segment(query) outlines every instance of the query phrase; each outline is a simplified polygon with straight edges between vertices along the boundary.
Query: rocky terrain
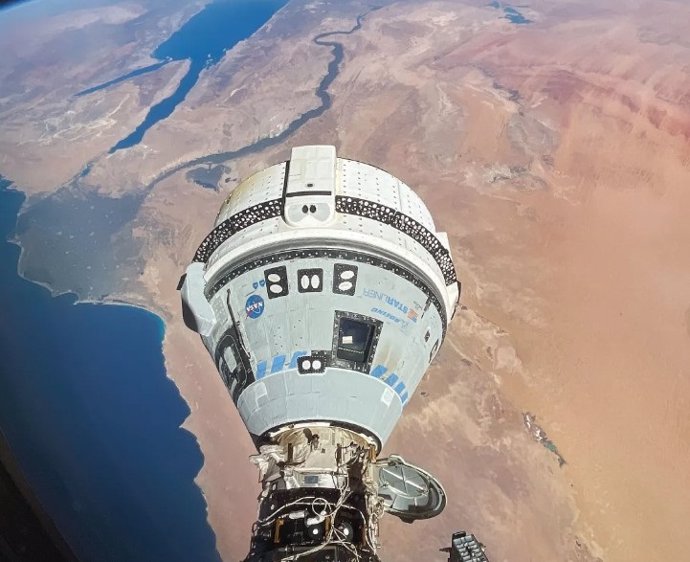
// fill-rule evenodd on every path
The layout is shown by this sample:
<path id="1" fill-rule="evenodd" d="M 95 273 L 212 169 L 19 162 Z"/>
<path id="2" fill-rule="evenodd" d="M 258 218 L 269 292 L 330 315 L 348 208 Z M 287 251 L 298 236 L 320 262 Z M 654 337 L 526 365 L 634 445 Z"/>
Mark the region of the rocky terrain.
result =
<path id="1" fill-rule="evenodd" d="M 246 485 L 256 477 L 247 459 L 253 448 L 203 346 L 181 325 L 176 282 L 230 190 L 251 171 L 287 158 L 291 145 L 334 143 L 342 156 L 374 163 L 408 182 L 427 202 L 440 228 L 448 231 L 463 289 L 462 306 L 441 352 L 386 448 L 439 475 L 451 500 L 441 518 L 408 526 L 388 518 L 382 531 L 383 555 L 397 561 L 441 560 L 451 532 L 462 527 L 478 532 L 493 562 L 543 560 L 624 562 L 685 559 L 690 543 L 684 527 L 690 516 L 690 220 L 690 74 L 689 7 L 681 1 L 536 1 L 518 8 L 528 23 L 510 22 L 501 3 L 403 0 L 379 5 L 293 0 L 262 29 L 208 71 L 173 115 L 149 131 L 140 145 L 108 155 L 108 149 L 140 122 L 148 106 L 174 86 L 184 67 L 179 63 L 78 99 L 72 94 L 152 61 L 145 54 L 202 4 L 187 3 L 178 10 L 133 2 L 79 12 L 79 18 L 45 21 L 20 56 L 43 62 L 29 67 L 15 50 L 0 65 L 0 172 L 32 196 L 20 220 L 25 272 L 61 291 L 76 287 L 83 298 L 139 303 L 161 314 L 167 322 L 165 349 L 168 372 L 193 410 L 185 425 L 198 439 L 206 460 L 198 478 L 224 560 L 245 555 L 258 489 Z M 66 269 L 59 260 L 38 272 L 32 262 L 47 252 L 79 250 L 91 231 L 76 211 L 60 230 L 43 220 L 59 204 L 77 211 L 85 201 L 112 213 L 99 244 Z M 329 89 L 331 106 L 281 138 L 299 117 L 323 104 L 316 94 L 333 58 L 332 48 L 313 42 L 320 33 L 352 30 L 358 16 L 366 14 L 358 31 L 329 38 L 343 45 L 344 58 Z M 216 190 L 201 188 L 188 173 L 206 165 L 221 166 Z M 63 56 L 70 41 L 106 30 L 91 52 Z M 529 411 L 566 463 L 538 441 L 523 420 Z M 156 34 L 134 32 L 125 23 L 149 9 Z M 21 24 L 13 34 L 1 33 L 0 45 L 20 44 Z"/>

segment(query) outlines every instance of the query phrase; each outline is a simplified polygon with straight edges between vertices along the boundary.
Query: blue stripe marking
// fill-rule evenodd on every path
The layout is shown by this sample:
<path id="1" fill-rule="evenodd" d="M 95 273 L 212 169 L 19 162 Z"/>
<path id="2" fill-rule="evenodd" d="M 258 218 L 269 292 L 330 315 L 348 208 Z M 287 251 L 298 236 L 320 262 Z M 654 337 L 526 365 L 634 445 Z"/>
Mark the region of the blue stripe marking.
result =
<path id="1" fill-rule="evenodd" d="M 273 358 L 271 368 L 271 374 L 276 373 L 284 369 L 286 359 L 286 355 L 278 355 Z"/>
<path id="2" fill-rule="evenodd" d="M 266 371 L 267 363 L 264 359 L 257 364 L 256 380 L 257 379 L 258 380 L 262 378 L 266 375 Z"/>
<path id="3" fill-rule="evenodd" d="M 400 398 L 404 407 L 409 398 L 409 395 L 405 383 L 396 373 L 392 372 L 384 379 L 384 375 L 388 372 L 388 368 L 382 365 L 377 365 L 371 370 L 370 375 L 376 378 L 383 380 L 387 385 L 393 389 Z"/>
<path id="4" fill-rule="evenodd" d="M 387 369 L 385 366 L 381 365 L 377 365 L 371 372 L 370 375 L 380 379 L 387 371 Z"/>
<path id="5" fill-rule="evenodd" d="M 297 362 L 299 358 L 304 356 L 307 355 L 307 351 L 297 351 L 293 353 L 291 360 L 288 367 L 289 369 L 293 369 L 297 368 Z"/>

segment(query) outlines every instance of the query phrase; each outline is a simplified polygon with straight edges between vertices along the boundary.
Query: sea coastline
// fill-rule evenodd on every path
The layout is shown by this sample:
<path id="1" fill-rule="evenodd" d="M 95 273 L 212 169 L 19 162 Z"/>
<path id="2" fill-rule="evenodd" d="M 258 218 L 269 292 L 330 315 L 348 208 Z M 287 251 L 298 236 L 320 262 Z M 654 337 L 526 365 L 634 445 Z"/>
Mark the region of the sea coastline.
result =
<path id="1" fill-rule="evenodd" d="M 66 295 L 71 295 L 75 298 L 73 305 L 83 304 L 100 305 L 123 306 L 139 309 L 155 316 L 161 322 L 161 339 L 164 338 L 166 322 L 170 317 L 169 313 L 162 308 L 143 300 L 139 301 L 129 300 L 123 296 L 111 296 L 101 299 L 87 298 L 73 290 L 56 290 L 50 283 L 34 279 L 27 275 L 23 266 L 24 255 L 31 250 L 26 248 L 18 237 L 14 236 L 5 241 L 19 248 L 20 252 L 17 267 L 17 275 L 24 280 L 41 287 L 49 292 L 51 297 L 55 298 Z M 28 193 L 17 187 L 13 182 L 9 185 L 0 188 L 19 193 L 26 198 L 17 216 L 17 220 L 25 208 L 28 197 Z M 0 181 L 4 180 L 9 181 L 0 174 Z"/>
<path id="2" fill-rule="evenodd" d="M 215 535 L 208 523 L 208 506 L 197 478 L 205 460 L 200 444 L 187 422 L 192 408 L 169 373 L 164 352 L 167 330 L 165 316 L 148 303 L 136 302 L 117 294 L 105 299 L 86 299 L 72 291 L 56 292 L 48 283 L 36 282 L 20 272 L 19 255 L 29 251 L 13 235 L 20 206 L 27 200 L 21 187 L 2 177 L 0 194 L 15 193 L 4 215 L 3 286 L 6 316 L 1 339 L 6 359 L 0 381 L 2 400 L 0 430 L 9 430 L 8 441 L 41 505 L 80 558 L 94 560 L 94 552 L 106 548 L 127 557 L 136 542 L 145 539 L 144 548 L 153 558 L 184 559 L 191 544 L 202 560 L 216 560 Z M 140 452 L 126 463 L 128 472 L 134 480 L 154 479 L 149 486 L 152 512 L 139 506 L 140 496 L 123 476 L 119 458 L 128 450 Z M 190 531 L 179 551 L 157 536 L 162 524 L 182 525 Z M 91 512 L 90 522 L 74 527 L 78 511 Z M 98 521 L 112 529 L 113 536 L 106 539 L 97 531 Z M 116 545 L 109 542 L 124 531 L 129 540 Z M 128 312 L 94 312 L 111 308 L 88 305 L 112 305 Z M 190 507 L 184 517 L 172 517 L 183 504 Z M 109 486 L 121 486 L 121 494 L 108 495 Z M 68 458 L 81 458 L 77 467 Z M 84 482 L 84 469 L 91 474 Z M 50 452 L 57 447 L 62 453 Z"/>
<path id="3" fill-rule="evenodd" d="M 14 236 L 10 238 L 6 238 L 6 242 L 16 246 L 20 252 L 17 267 L 17 274 L 20 278 L 49 292 L 51 299 L 67 295 L 74 298 L 72 305 L 118 306 L 137 309 L 153 317 L 159 325 L 161 347 L 164 349 L 167 331 L 167 323 L 171 320 L 169 312 L 151 302 L 147 302 L 142 299 L 138 301 L 128 299 L 124 296 L 113 296 L 103 299 L 97 299 L 85 297 L 72 290 L 59 291 L 54 289 L 49 283 L 33 279 L 25 274 L 22 264 L 22 258 L 27 250 L 18 237 Z M 28 194 L 7 178 L 0 174 L 0 191 L 4 190 L 16 192 L 25 197 L 17 217 L 21 214 L 28 199 Z M 166 375 L 171 381 L 175 382 L 168 371 L 166 358 L 164 353 L 163 360 Z M 2 185 L 2 181 L 10 181 L 8 185 Z M 183 423 L 180 427 L 184 427 Z"/>

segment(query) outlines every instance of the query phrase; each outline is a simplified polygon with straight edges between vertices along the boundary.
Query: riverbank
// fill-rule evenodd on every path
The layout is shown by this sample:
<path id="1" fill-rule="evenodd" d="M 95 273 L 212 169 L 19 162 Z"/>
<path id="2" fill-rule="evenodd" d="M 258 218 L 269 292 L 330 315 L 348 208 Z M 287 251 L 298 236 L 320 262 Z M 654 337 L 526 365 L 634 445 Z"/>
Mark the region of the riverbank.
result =
<path id="1" fill-rule="evenodd" d="M 323 41 L 327 38 L 340 35 L 347 36 L 352 34 L 361 29 L 362 23 L 366 16 L 381 8 L 375 7 L 356 16 L 354 25 L 350 29 L 330 31 L 318 34 L 311 39 L 313 44 L 331 49 L 332 58 L 328 64 L 327 70 L 315 90 L 315 95 L 320 101 L 319 105 L 300 114 L 290 122 L 277 134 L 264 137 L 254 142 L 235 150 L 213 153 L 174 165 L 156 176 L 147 186 L 147 190 L 153 189 L 155 185 L 181 171 L 198 166 L 219 165 L 263 150 L 280 144 L 310 121 L 320 117 L 331 107 L 332 101 L 329 89 L 338 76 L 344 56 L 344 47 L 342 43 L 335 41 Z"/>

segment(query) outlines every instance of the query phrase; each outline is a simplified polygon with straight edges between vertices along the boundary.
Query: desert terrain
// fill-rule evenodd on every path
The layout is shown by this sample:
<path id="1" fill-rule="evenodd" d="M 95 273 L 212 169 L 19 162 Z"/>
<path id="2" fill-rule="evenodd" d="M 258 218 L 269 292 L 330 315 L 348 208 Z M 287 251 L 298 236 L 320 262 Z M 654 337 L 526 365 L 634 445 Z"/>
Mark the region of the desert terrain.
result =
<path id="1" fill-rule="evenodd" d="M 197 337 L 182 326 L 176 282 L 211 224 L 222 201 L 243 176 L 286 158 L 293 144 L 335 144 L 341 156 L 373 163 L 400 177 L 423 197 L 440 228 L 448 232 L 463 290 L 462 305 L 437 358 L 383 452 L 399 454 L 438 475 L 450 496 L 441 518 L 408 526 L 388 517 L 382 528 L 382 558 L 401 561 L 442 560 L 451 531 L 467 528 L 479 535 L 492 562 L 684 560 L 690 547 L 684 523 L 690 519 L 690 195 L 690 7 L 680 2 L 535 1 L 519 9 L 530 23 L 514 24 L 487 2 L 417 1 L 385 2 L 374 11 L 366 2 L 313 2 L 293 0 L 250 39 L 239 44 L 206 73 L 174 114 L 149 131 L 140 145 L 108 155 L 106 151 L 140 121 L 148 105 L 172 88 L 184 65 L 177 64 L 87 97 L 71 98 L 70 94 L 144 64 L 156 38 L 113 35 L 85 66 L 52 60 L 48 76 L 0 62 L 0 86 L 0 173 L 30 195 L 25 214 L 30 217 L 35 204 L 93 195 L 106 201 L 132 195 L 137 210 L 113 235 L 111 251 L 122 267 L 112 272 L 106 264 L 80 294 L 84 299 L 128 302 L 148 307 L 166 319 L 165 366 L 192 410 L 184 426 L 195 435 L 206 459 L 197 481 L 205 496 L 219 551 L 226 561 L 245 556 L 258 492 L 255 471 L 246 458 L 254 450 L 230 399 Z M 352 30 L 358 15 L 365 15 L 360 30 L 330 38 L 343 46 L 344 58 L 329 89 L 331 106 L 283 138 L 279 137 L 299 116 L 322 103 L 315 94 L 332 58 L 331 49 L 313 42 L 319 33 Z M 84 30 L 108 18 L 115 25 L 147 9 L 130 1 L 125 8 L 80 14 Z M 202 188 L 189 177 L 190 169 L 222 165 L 217 190 Z M 168 14 L 160 23 L 161 33 L 170 32 L 202 2 Z M 528 412 L 548 436 L 551 450 L 524 423 Z M 54 39 L 55 25 L 46 23 L 43 42 L 36 39 L 35 57 Z M 241 149 L 273 136 L 279 140 L 246 152 Z M 119 72 L 106 71 L 108 58 L 119 60 Z M 62 274 L 57 263 L 49 273 L 59 286 Z M 32 251 L 25 245 L 24 266 L 30 271 Z"/>

